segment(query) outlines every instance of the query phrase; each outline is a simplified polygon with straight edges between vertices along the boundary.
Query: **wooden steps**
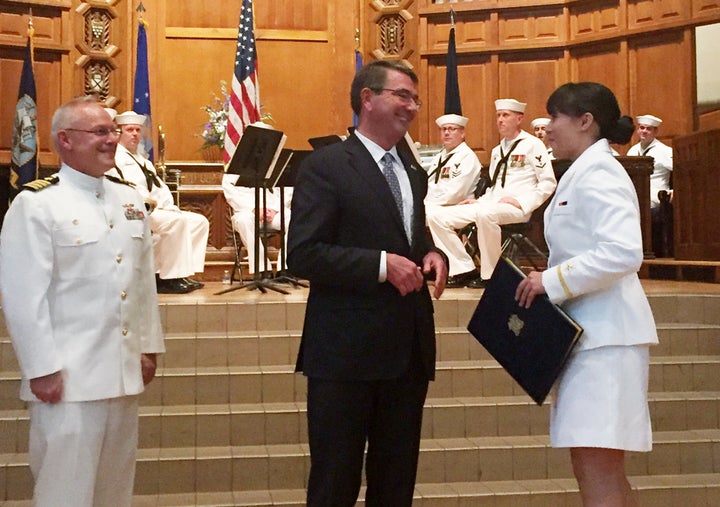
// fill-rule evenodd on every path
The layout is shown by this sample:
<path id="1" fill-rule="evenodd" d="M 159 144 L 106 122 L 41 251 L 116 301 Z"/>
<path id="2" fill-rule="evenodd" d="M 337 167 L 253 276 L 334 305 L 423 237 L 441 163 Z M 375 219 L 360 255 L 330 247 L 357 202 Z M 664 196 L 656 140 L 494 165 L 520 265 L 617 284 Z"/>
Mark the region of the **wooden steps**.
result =
<path id="1" fill-rule="evenodd" d="M 167 336 L 167 354 L 162 357 L 158 376 L 141 399 L 139 448 L 134 506 L 304 506 L 304 488 L 309 468 L 304 377 L 294 373 L 293 367 L 303 321 L 306 290 L 292 290 L 290 296 L 245 294 L 230 298 L 161 296 L 161 312 Z M 431 384 L 424 414 L 419 470 L 414 505 L 424 507 L 514 506 L 567 507 L 580 505 L 567 450 L 550 448 L 548 433 L 549 406 L 537 407 L 464 329 L 481 291 L 450 291 L 435 303 L 438 338 L 437 380 Z M 720 498 L 720 295 L 665 294 L 650 296 L 661 344 L 651 349 L 650 407 L 654 430 L 654 451 L 628 455 L 627 470 L 641 506 L 705 506 Z M 5 331 L 0 334 L 0 504 L 19 507 L 31 505 L 32 482 L 27 463 L 28 414 L 17 398 L 19 371 Z M 203 290 L 210 294 L 222 286 L 218 284 Z"/>

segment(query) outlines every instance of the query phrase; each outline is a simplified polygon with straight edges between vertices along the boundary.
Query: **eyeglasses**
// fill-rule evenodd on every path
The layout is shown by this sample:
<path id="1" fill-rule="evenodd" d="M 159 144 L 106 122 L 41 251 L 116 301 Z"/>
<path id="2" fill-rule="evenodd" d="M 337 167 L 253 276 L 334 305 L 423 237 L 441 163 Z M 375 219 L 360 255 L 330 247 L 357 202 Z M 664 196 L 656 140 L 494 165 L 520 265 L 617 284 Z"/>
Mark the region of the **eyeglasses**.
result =
<path id="1" fill-rule="evenodd" d="M 122 130 L 115 128 L 99 127 L 91 130 L 83 129 L 67 128 L 63 130 L 70 131 L 76 131 L 81 132 L 90 133 L 98 137 L 105 137 L 109 136 L 114 137 L 118 137 Z"/>
<path id="2" fill-rule="evenodd" d="M 381 88 L 380 92 L 384 91 L 388 91 L 393 95 L 397 97 L 406 104 L 414 104 L 418 110 L 422 105 L 418 95 L 414 95 L 413 93 L 406 89 L 395 89 Z"/>
<path id="3" fill-rule="evenodd" d="M 440 127 L 440 131 L 443 132 L 448 132 L 453 133 L 461 129 L 459 128 L 461 127 L 451 126 L 442 126 L 444 127 Z"/>

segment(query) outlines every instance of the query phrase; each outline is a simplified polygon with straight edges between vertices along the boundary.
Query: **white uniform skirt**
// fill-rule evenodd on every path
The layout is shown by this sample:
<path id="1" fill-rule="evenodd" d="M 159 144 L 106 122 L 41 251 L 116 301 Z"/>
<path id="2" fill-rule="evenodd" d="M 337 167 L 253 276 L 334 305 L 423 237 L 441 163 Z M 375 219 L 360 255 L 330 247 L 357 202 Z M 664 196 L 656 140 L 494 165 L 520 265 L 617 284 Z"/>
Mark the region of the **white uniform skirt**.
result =
<path id="1" fill-rule="evenodd" d="M 607 346 L 578 352 L 572 355 L 555 386 L 554 399 L 551 407 L 550 434 L 552 447 L 592 447 L 644 452 L 650 451 L 652 447 L 652 432 L 647 398 L 649 363 L 649 347 L 645 345 L 630 346 Z"/>

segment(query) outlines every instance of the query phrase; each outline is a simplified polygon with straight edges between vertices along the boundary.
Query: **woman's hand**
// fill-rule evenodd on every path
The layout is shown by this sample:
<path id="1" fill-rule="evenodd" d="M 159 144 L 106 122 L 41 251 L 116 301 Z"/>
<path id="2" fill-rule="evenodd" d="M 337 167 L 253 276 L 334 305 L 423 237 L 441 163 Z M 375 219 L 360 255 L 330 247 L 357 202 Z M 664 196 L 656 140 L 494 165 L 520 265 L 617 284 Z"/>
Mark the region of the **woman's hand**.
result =
<path id="1" fill-rule="evenodd" d="M 535 271 L 529 273 L 527 277 L 519 284 L 516 290 L 515 299 L 521 307 L 529 308 L 537 295 L 540 294 L 545 294 L 546 292 L 542 283 L 542 273 Z"/>

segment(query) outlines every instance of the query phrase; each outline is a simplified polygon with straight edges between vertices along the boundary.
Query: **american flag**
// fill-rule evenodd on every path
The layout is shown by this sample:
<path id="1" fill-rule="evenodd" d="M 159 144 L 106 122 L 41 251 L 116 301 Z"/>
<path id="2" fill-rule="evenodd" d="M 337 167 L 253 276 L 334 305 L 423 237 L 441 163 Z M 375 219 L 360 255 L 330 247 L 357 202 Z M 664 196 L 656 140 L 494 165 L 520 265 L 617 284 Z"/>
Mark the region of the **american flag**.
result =
<path id="1" fill-rule="evenodd" d="M 231 160 L 243 131 L 247 125 L 254 123 L 260 119 L 259 108 L 260 108 L 259 93 L 257 78 L 257 58 L 253 28 L 252 0 L 243 0 L 240 15 L 235 63 L 227 125 L 224 143 L 224 153 L 223 157 L 226 164 Z"/>

